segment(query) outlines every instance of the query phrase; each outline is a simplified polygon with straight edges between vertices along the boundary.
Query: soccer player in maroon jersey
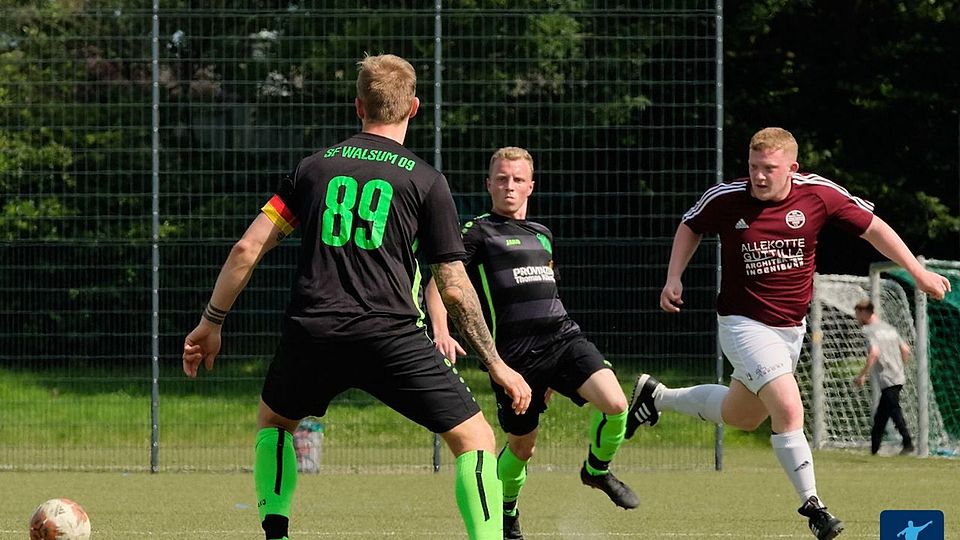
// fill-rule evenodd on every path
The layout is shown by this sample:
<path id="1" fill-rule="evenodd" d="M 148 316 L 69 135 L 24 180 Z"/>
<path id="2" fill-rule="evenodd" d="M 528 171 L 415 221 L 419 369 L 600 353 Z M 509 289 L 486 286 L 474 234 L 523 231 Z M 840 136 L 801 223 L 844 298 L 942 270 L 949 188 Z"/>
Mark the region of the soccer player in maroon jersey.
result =
<path id="1" fill-rule="evenodd" d="M 259 514 L 266 540 L 286 539 L 297 471 L 292 434 L 303 416 L 324 416 L 332 399 L 349 388 L 360 388 L 413 421 L 440 435 L 456 457 L 456 500 L 470 540 L 502 540 L 502 486 L 497 476 L 494 434 L 464 381 L 436 350 L 422 328 L 423 314 L 417 301 L 420 273 L 416 255 L 419 250 L 436 278 L 443 303 L 488 370 L 511 397 L 510 407 L 519 415 L 528 408 L 532 391 L 522 377 L 501 360 L 482 316 L 479 300 L 462 265 L 465 255 L 455 206 L 444 176 L 403 146 L 408 124 L 418 111 L 415 70 L 407 61 L 391 54 L 365 57 L 358 65 L 356 110 L 363 132 L 301 160 L 294 174 L 287 177 L 229 254 L 198 326 L 185 339 L 182 356 L 184 373 L 195 378 L 201 361 L 211 370 L 221 345 L 221 323 L 263 256 L 296 228 L 302 229 L 298 266 L 278 348 L 265 379 L 258 412 L 254 472 Z"/>
<path id="2" fill-rule="evenodd" d="M 805 331 L 805 314 L 811 299 L 817 236 L 827 221 L 870 242 L 881 253 L 907 270 L 923 292 L 940 301 L 951 286 L 946 278 L 923 268 L 893 228 L 872 213 L 873 205 L 820 175 L 798 173 L 798 145 L 792 134 L 782 128 L 764 128 L 751 138 L 749 150 L 749 178 L 711 187 L 683 217 L 675 236 L 660 304 L 665 313 L 678 313 L 683 304 L 681 276 L 704 234 L 719 234 L 721 244 L 722 281 L 717 302 L 719 340 L 724 354 L 733 366 L 730 387 L 712 384 L 670 389 L 645 373 L 638 378 L 631 403 L 626 434 L 628 439 L 643 422 L 654 426 L 662 410 L 671 410 L 752 432 L 767 418 L 771 418 L 773 450 L 801 499 L 800 514 L 808 518 L 810 529 L 819 540 L 834 539 L 843 529 L 843 523 L 826 511 L 817 494 L 811 450 L 803 431 L 803 406 L 794 373 Z"/>

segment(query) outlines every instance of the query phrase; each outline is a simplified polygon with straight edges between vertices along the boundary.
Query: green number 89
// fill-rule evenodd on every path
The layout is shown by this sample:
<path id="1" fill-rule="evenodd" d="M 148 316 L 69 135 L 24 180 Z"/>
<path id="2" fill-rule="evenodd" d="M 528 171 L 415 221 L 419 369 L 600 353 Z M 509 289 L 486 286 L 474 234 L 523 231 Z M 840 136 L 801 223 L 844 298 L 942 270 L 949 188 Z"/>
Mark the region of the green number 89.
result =
<path id="1" fill-rule="evenodd" d="M 378 249 L 382 244 L 394 188 L 389 183 L 381 179 L 372 179 L 365 184 L 360 195 L 359 205 L 356 209 L 357 217 L 371 223 L 369 231 L 362 227 L 353 229 L 354 210 L 357 200 L 358 183 L 355 178 L 347 176 L 336 176 L 330 180 L 325 197 L 325 209 L 322 216 L 321 238 L 324 243 L 333 247 L 341 247 L 350 241 L 351 233 L 357 246 L 366 250 Z"/>

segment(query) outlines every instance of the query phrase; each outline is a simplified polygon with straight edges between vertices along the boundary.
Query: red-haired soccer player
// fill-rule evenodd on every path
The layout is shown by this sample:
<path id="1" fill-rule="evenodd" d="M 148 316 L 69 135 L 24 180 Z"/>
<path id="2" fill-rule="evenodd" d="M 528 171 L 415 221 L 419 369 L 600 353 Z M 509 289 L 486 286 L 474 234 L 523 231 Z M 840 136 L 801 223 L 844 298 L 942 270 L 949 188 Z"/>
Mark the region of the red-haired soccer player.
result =
<path id="1" fill-rule="evenodd" d="M 843 523 L 826 511 L 817 493 L 812 454 L 803 430 L 803 406 L 794 373 L 805 331 L 805 314 L 811 299 L 817 235 L 828 221 L 867 240 L 882 254 L 905 268 L 915 278 L 918 287 L 935 299 L 942 299 L 951 286 L 946 278 L 924 269 L 894 230 L 872 212 L 874 206 L 820 175 L 798 173 L 798 144 L 790 132 L 776 127 L 760 130 L 751 139 L 749 149 L 749 178 L 713 186 L 685 213 L 675 235 L 660 307 L 668 313 L 678 313 L 683 302 L 681 276 L 704 234 L 718 234 L 721 242 L 722 285 L 717 302 L 720 345 L 733 369 L 730 387 L 711 384 L 670 390 L 646 373 L 637 378 L 628 418 L 627 438 L 643 423 L 656 424 L 661 410 L 671 410 L 752 432 L 769 416 L 773 432 L 771 439 L 772 449 L 801 499 L 800 514 L 808 518 L 811 531 L 819 540 L 834 539 L 843 529 Z"/>

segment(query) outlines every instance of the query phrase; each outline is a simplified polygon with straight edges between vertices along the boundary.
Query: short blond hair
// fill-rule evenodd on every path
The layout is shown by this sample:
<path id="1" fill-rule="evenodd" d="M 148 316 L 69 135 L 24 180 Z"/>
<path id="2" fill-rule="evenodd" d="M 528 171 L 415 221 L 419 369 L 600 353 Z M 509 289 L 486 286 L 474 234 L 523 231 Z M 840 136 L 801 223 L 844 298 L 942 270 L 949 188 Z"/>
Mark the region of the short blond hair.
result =
<path id="1" fill-rule="evenodd" d="M 767 127 L 754 134 L 750 141 L 750 151 L 766 151 L 783 150 L 790 157 L 795 161 L 798 154 L 798 145 L 796 140 L 792 134 L 785 129 L 777 127 Z"/>
<path id="2" fill-rule="evenodd" d="M 493 167 L 497 160 L 503 159 L 506 160 L 518 160 L 523 159 L 529 163 L 531 175 L 534 173 L 534 162 L 530 153 L 525 149 L 518 147 L 508 146 L 510 147 L 503 147 L 495 151 L 491 156 L 488 168 L 488 177 L 491 176 Z"/>
<path id="3" fill-rule="evenodd" d="M 357 96 L 363 103 L 367 119 L 375 123 L 396 124 L 408 118 L 410 113 L 412 103 L 416 95 L 416 72 L 412 65 L 402 58 L 391 54 L 384 54 L 375 56 L 366 56 L 357 63 L 358 71 L 356 84 Z"/>

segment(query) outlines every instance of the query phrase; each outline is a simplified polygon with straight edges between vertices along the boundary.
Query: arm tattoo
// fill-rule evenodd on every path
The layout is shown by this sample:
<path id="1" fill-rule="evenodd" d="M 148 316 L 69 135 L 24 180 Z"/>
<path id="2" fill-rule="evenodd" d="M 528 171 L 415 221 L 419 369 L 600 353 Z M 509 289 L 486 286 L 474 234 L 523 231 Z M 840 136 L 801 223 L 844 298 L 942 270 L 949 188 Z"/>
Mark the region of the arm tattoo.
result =
<path id="1" fill-rule="evenodd" d="M 493 339 L 484 321 L 478 296 L 467 275 L 461 261 L 431 265 L 432 272 L 445 307 L 461 334 L 476 352 L 482 363 L 488 366 L 501 361 L 495 347 Z"/>

